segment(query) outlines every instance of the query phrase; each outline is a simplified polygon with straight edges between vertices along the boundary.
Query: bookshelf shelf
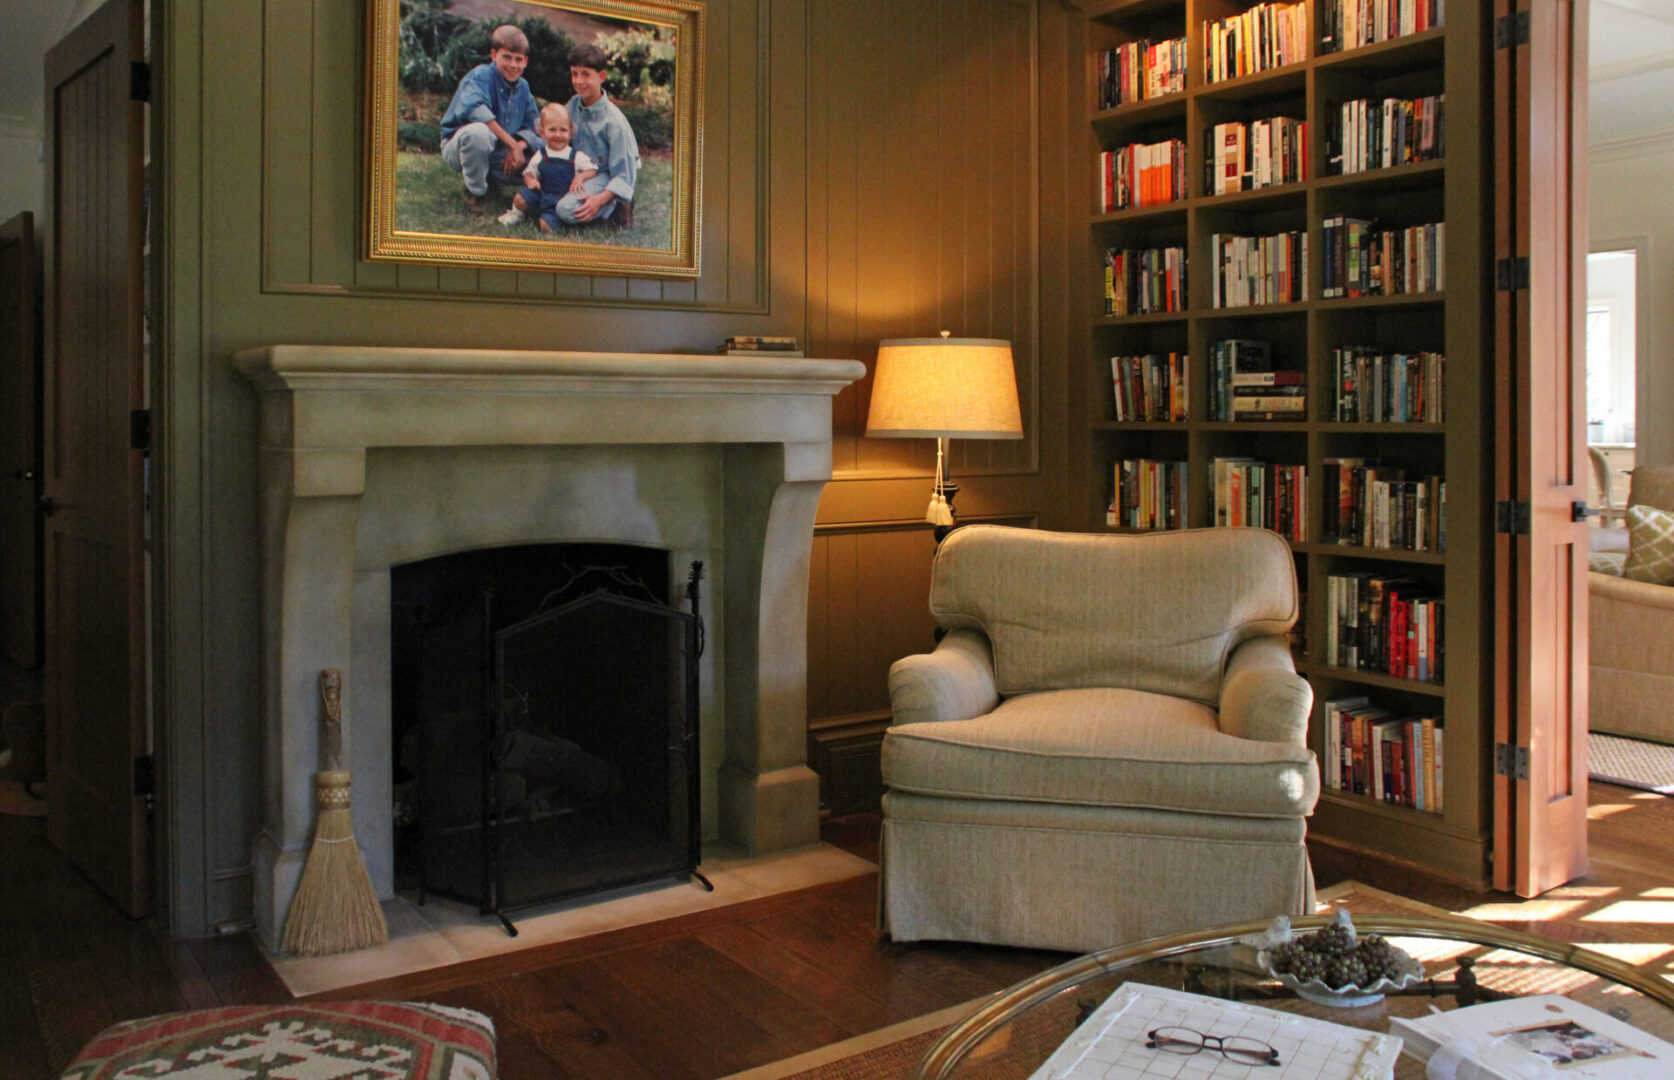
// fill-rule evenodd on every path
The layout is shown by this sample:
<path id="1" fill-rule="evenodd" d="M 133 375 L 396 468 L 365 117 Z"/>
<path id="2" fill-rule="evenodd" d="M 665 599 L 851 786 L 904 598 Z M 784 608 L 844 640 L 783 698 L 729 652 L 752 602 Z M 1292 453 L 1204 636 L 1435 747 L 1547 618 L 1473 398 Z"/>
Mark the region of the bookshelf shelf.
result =
<path id="1" fill-rule="evenodd" d="M 1138 532 L 1104 524 L 1118 462 L 1142 460 L 1185 463 L 1184 526 L 1206 527 L 1215 521 L 1214 461 L 1219 457 L 1306 468 L 1304 541 L 1291 543 L 1306 608 L 1306 631 L 1296 667 L 1316 688 L 1310 746 L 1324 756 L 1326 700 L 1361 696 L 1399 716 L 1441 717 L 1447 736 L 1445 807 L 1440 815 L 1339 791 L 1324 792 L 1309 837 L 1385 853 L 1463 880 L 1484 881 L 1491 838 L 1492 620 L 1493 378 L 1487 367 L 1490 254 L 1482 243 L 1490 194 L 1480 179 L 1492 159 L 1484 68 L 1492 63 L 1491 19 L 1477 0 L 1447 3 L 1447 25 L 1342 52 L 1321 53 L 1326 0 L 1306 0 L 1313 37 L 1303 61 L 1225 81 L 1205 81 L 1205 23 L 1249 10 L 1256 0 L 1092 0 L 1084 7 L 1088 78 L 1069 112 L 1069 130 L 1084 133 L 1086 156 L 1064 211 L 1072 236 L 1082 237 L 1085 287 L 1084 316 L 1071 333 L 1071 487 L 1077 527 L 1103 532 Z M 1325 662 L 1329 578 L 1414 580 L 1441 603 L 1434 633 L 1445 646 L 1446 683 L 1422 682 Z M 1447 552 L 1341 545 L 1325 539 L 1326 463 L 1369 458 L 1415 481 L 1446 480 Z M 1449 241 L 1441 265 L 1445 291 L 1324 299 L 1325 221 L 1337 215 L 1379 221 L 1388 230 L 1446 222 Z M 1445 94 L 1445 157 L 1336 176 L 1324 172 L 1327 121 L 1344 101 L 1390 97 L 1406 100 Z M 1350 346 L 1378 355 L 1439 353 L 1445 356 L 1441 398 L 1447 422 L 1335 422 L 1336 351 Z M 1216 196 L 1203 191 L 1205 136 L 1219 124 L 1252 124 L 1277 116 L 1306 121 L 1308 179 Z M 1213 233 L 1263 237 L 1305 232 L 1308 300 L 1214 309 Z M 1299 420 L 1210 421 L 1212 355 L 1221 342 L 1267 342 L 1274 371 L 1301 371 L 1307 406 Z M 1188 197 L 1172 203 L 1099 215 L 1093 164 L 1101 151 L 1174 138 L 1184 141 Z M 1104 261 L 1109 248 L 1183 248 L 1187 310 L 1135 316 L 1103 316 Z M 1171 353 L 1191 358 L 1186 422 L 1113 421 L 1111 357 Z M 1186 37 L 1184 91 L 1098 110 L 1098 54 L 1116 45 Z"/>
<path id="2" fill-rule="evenodd" d="M 1437 697 L 1446 697 L 1445 684 L 1394 677 L 1373 671 L 1335 666 L 1311 660 L 1297 665 L 1298 672 L 1305 675 Z"/>
<path id="3" fill-rule="evenodd" d="M 1405 71 L 1413 68 L 1438 67 L 1443 62 L 1446 38 L 1450 27 L 1446 25 L 1341 52 L 1318 54 L 1312 61 L 1317 71 L 1330 73 L 1347 72 L 1376 75 Z"/>
<path id="4" fill-rule="evenodd" d="M 1438 185 L 1443 181 L 1446 161 L 1442 158 L 1432 160 L 1398 165 L 1352 173 L 1318 177 L 1308 182 L 1322 192 L 1380 193 L 1388 191 L 1407 191 L 1420 187 L 1425 179 L 1431 186 Z"/>
<path id="5" fill-rule="evenodd" d="M 1344 545 L 1328 542 L 1311 542 L 1304 544 L 1292 544 L 1296 549 L 1305 553 L 1322 556 L 1364 560 L 1380 560 L 1435 565 L 1445 565 L 1447 558 L 1445 554 L 1428 551 L 1416 551 L 1407 549 L 1366 547 L 1357 545 Z"/>
<path id="6" fill-rule="evenodd" d="M 1182 91 L 1170 94 L 1129 102 L 1093 113 L 1090 122 L 1102 132 L 1114 137 L 1124 130 L 1136 126 L 1177 122 L 1183 123 L 1186 116 L 1187 95 Z"/>
<path id="7" fill-rule="evenodd" d="M 1359 434 L 1423 436 L 1446 434 L 1446 425 L 1442 423 L 1426 422 L 1350 422 L 1327 421 L 1314 424 L 1313 429 L 1325 434 Z"/>
<path id="8" fill-rule="evenodd" d="M 1325 788 L 1321 793 L 1321 800 L 1337 804 L 1375 815 L 1388 815 L 1390 819 L 1399 822 L 1409 822 L 1415 815 L 1418 819 L 1439 824 L 1442 820 L 1441 814 L 1378 800 L 1370 796 L 1337 789 Z"/>

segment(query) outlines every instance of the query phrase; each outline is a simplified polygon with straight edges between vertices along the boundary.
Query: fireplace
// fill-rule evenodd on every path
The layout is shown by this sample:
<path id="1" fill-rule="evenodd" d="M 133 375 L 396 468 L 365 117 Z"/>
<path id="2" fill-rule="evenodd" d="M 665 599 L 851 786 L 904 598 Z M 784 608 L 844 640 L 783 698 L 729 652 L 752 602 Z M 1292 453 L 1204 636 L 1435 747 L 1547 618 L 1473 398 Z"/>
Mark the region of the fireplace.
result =
<path id="1" fill-rule="evenodd" d="M 692 612 L 669 606 L 670 558 L 666 550 L 622 544 L 562 543 L 460 551 L 391 569 L 391 698 L 397 883 L 475 904 L 516 933 L 506 913 L 547 901 L 660 878 L 694 876 L 702 853 L 697 749 L 700 564 L 690 566 L 682 599 Z"/>
<path id="2" fill-rule="evenodd" d="M 317 678 L 324 667 L 344 672 L 345 759 L 353 775 L 353 823 L 376 889 L 387 898 L 395 889 L 392 638 L 393 568 L 450 553 L 529 544 L 598 542 L 660 549 L 676 569 L 703 562 L 707 587 L 698 606 L 710 639 L 698 666 L 700 824 L 702 835 L 751 855 L 809 844 L 818 840 L 818 779 L 805 765 L 807 577 L 815 511 L 831 466 L 831 398 L 865 371 L 854 361 L 685 355 L 546 353 L 274 345 L 239 353 L 233 360 L 260 395 L 264 746 L 263 822 L 253 853 L 256 929 L 266 943 L 275 944 L 307 855 L 313 824 L 312 775 L 320 768 Z"/>

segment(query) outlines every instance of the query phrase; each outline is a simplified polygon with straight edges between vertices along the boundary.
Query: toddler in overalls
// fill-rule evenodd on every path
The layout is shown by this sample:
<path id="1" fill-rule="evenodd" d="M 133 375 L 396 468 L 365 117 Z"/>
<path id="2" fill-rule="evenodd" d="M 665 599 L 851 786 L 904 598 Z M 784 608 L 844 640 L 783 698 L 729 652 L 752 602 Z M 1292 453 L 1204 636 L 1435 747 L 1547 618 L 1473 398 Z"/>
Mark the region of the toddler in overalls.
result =
<path id="1" fill-rule="evenodd" d="M 553 103 L 540 110 L 539 133 L 546 148 L 533 154 L 523 173 L 525 189 L 514 196 L 513 207 L 498 219 L 503 225 L 512 226 L 522 221 L 526 213 L 535 212 L 541 232 L 553 232 L 560 224 L 555 209 L 559 200 L 597 173 L 597 167 L 587 155 L 572 147 L 573 125 L 568 111 L 563 104 Z"/>

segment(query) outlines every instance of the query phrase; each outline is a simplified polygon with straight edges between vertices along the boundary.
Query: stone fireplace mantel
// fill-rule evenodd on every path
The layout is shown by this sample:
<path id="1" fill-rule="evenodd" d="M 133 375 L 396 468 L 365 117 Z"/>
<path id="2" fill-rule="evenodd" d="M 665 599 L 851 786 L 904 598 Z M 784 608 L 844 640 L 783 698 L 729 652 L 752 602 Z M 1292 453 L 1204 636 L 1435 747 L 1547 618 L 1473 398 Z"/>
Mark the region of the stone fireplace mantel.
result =
<path id="1" fill-rule="evenodd" d="M 754 854 L 817 841 L 818 784 L 805 762 L 807 579 L 816 506 L 831 471 L 831 398 L 865 372 L 858 361 L 650 354 L 532 352 L 278 345 L 238 352 L 233 363 L 260 391 L 264 742 L 263 826 L 254 852 L 256 921 L 264 942 L 275 945 L 306 857 L 313 823 L 313 774 L 320 768 L 318 672 L 341 668 L 345 687 L 345 765 L 354 772 L 354 827 L 380 895 L 393 894 L 389 639 L 389 567 L 453 551 L 515 543 L 600 539 L 669 549 L 679 578 L 688 560 L 704 560 L 711 648 L 704 658 L 705 832 Z"/>

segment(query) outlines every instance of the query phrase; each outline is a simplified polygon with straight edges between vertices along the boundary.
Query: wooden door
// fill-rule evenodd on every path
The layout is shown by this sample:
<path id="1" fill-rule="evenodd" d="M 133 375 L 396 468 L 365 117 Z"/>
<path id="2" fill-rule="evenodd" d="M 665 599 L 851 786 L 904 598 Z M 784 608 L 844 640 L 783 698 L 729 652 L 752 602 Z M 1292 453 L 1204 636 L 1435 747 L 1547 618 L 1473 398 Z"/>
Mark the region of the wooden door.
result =
<path id="1" fill-rule="evenodd" d="M 40 522 L 36 512 L 41 470 L 40 387 L 40 261 L 35 239 L 33 213 L 23 212 L 0 226 L 0 655 L 22 668 L 36 668 L 41 662 L 40 590 L 42 580 Z"/>
<path id="2" fill-rule="evenodd" d="M 1496 535 L 1501 667 L 1496 687 L 1495 886 L 1533 897 L 1586 872 L 1587 542 L 1585 522 L 1574 522 L 1572 508 L 1586 499 L 1584 345 L 1586 222 L 1586 3 L 1573 0 L 1496 0 L 1496 19 L 1507 19 L 1495 63 L 1496 187 L 1496 363 L 1500 381 L 1498 487 L 1505 527 Z"/>
<path id="3" fill-rule="evenodd" d="M 46 55 L 48 214 L 45 250 L 44 470 L 48 837 L 131 915 L 143 914 L 147 898 L 148 832 L 145 799 L 137 792 L 136 763 L 147 751 L 143 588 L 144 452 L 131 448 L 130 415 L 143 405 L 142 319 L 142 106 L 131 99 L 131 63 L 139 58 L 141 8 L 138 0 L 109 0 Z"/>

